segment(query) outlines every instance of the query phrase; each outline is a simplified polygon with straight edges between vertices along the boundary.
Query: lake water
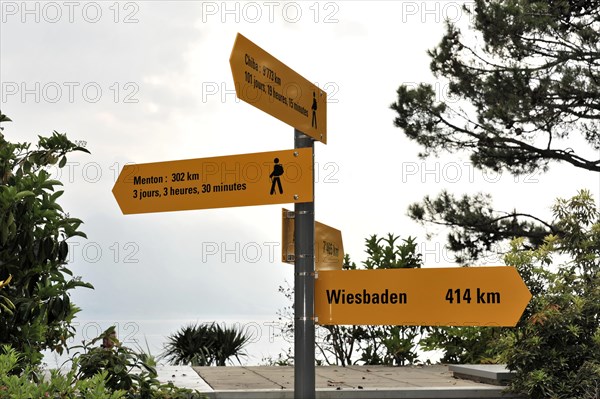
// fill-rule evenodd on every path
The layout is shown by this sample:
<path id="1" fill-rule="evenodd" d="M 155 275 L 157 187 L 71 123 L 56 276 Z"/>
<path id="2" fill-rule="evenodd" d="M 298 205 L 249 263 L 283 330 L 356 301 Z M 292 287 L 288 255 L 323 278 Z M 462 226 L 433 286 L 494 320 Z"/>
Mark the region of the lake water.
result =
<path id="1" fill-rule="evenodd" d="M 170 319 L 162 320 L 76 320 L 75 324 L 77 332 L 75 337 L 68 342 L 70 347 L 81 345 L 82 340 L 89 342 L 114 324 L 119 339 L 123 345 L 150 353 L 156 357 L 162 354 L 167 337 L 187 325 L 215 321 L 208 320 Z M 247 355 L 240 358 L 242 365 L 250 366 L 263 365 L 267 364 L 268 358 L 277 359 L 280 354 L 284 354 L 289 348 L 293 349 L 293 336 L 284 336 L 281 322 L 266 318 L 259 319 L 233 320 L 218 320 L 218 323 L 245 329 L 246 333 L 250 338 L 249 342 L 245 348 Z M 51 369 L 60 366 L 72 356 L 74 350 L 69 354 L 64 354 L 60 356 L 50 353 L 46 353 L 45 362 Z M 434 363 L 441 357 L 441 352 L 420 352 L 420 361 L 428 360 Z M 239 364 L 235 359 L 231 359 L 234 366 Z M 166 361 L 159 359 L 159 364 L 166 364 Z M 101 345 L 99 341 L 95 346 Z"/>
<path id="2" fill-rule="evenodd" d="M 134 349 L 140 348 L 145 352 L 149 352 L 156 357 L 163 352 L 165 343 L 169 335 L 174 333 L 184 326 L 188 325 L 215 321 L 178 319 L 156 320 L 89 320 L 77 319 L 74 323 L 76 330 L 76 336 L 69 341 L 69 347 L 80 346 L 83 340 L 89 342 L 113 325 L 122 344 Z M 245 329 L 246 333 L 250 338 L 249 342 L 245 348 L 247 355 L 240 358 L 243 365 L 256 365 L 265 364 L 268 357 L 277 358 L 278 354 L 283 353 L 292 345 L 293 337 L 283 337 L 281 323 L 276 322 L 272 319 L 255 319 L 253 320 L 217 320 L 218 323 L 230 327 L 234 326 Z M 65 362 L 74 353 L 72 349 L 70 354 L 60 356 L 50 353 L 45 353 L 45 361 L 49 367 L 55 367 Z M 99 341 L 95 346 L 101 345 Z M 235 364 L 239 364 L 233 358 Z M 164 360 L 159 363 L 166 363 Z"/>

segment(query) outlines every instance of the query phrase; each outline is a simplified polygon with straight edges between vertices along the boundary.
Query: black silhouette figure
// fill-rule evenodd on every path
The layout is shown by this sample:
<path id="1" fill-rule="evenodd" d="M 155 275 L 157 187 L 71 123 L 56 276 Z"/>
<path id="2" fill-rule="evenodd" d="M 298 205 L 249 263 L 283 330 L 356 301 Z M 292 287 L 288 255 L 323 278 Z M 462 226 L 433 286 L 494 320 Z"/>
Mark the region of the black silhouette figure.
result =
<path id="1" fill-rule="evenodd" d="M 272 196 L 275 192 L 275 185 L 277 184 L 279 191 L 280 194 L 283 194 L 282 184 L 281 183 L 280 176 L 283 175 L 284 171 L 283 167 L 279 162 L 279 158 L 275 158 L 274 161 L 275 165 L 273 170 L 269 177 L 271 178 L 272 182 L 270 193 Z"/>
<path id="2" fill-rule="evenodd" d="M 315 128 L 316 130 L 317 126 L 317 120 L 316 115 L 317 105 L 316 94 L 317 93 L 313 92 L 313 96 L 312 111 L 312 119 L 311 126 Z"/>

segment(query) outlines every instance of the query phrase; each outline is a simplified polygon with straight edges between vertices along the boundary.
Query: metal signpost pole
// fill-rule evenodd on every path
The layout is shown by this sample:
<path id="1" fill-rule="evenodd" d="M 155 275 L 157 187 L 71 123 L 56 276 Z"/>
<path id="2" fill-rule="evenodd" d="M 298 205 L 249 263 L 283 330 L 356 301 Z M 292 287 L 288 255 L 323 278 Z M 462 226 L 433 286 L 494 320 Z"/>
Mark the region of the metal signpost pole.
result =
<path id="1" fill-rule="evenodd" d="M 294 304 L 294 393 L 295 399 L 312 399 L 316 398 L 315 383 L 315 331 L 314 308 L 314 275 L 315 271 L 314 246 L 314 228 L 315 224 L 314 205 L 314 196 L 313 202 L 295 203 L 295 268 L 294 287 L 295 291 Z M 314 140 L 295 128 L 295 148 L 314 148 Z M 314 151 L 313 153 L 313 169 L 314 167 Z M 312 183 L 314 189 L 314 178 Z"/>

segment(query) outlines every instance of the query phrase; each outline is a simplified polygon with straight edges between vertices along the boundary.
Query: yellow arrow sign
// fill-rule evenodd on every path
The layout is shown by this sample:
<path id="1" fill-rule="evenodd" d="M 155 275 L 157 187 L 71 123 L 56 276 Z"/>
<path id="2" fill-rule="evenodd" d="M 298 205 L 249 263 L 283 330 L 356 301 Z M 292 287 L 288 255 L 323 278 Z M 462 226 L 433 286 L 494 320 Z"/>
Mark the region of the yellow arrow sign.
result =
<path id="1" fill-rule="evenodd" d="M 344 252 L 341 231 L 324 224 L 317 221 L 315 223 L 315 240 L 314 244 L 315 254 L 315 270 L 341 270 L 343 265 Z M 293 212 L 283 209 L 282 212 L 282 262 L 294 264 L 295 245 L 294 236 L 294 232 L 295 224 L 293 216 Z"/>
<path id="2" fill-rule="evenodd" d="M 230 64 L 235 85 L 236 93 L 239 98 L 301 131 L 305 134 L 324 143 L 327 143 L 326 116 L 326 109 L 327 101 L 325 92 L 245 37 L 238 33 L 230 57 Z"/>
<path id="3" fill-rule="evenodd" d="M 112 191 L 123 213 L 128 214 L 259 205 L 304 202 L 313 202 L 313 154 L 310 148 L 299 149 L 185 160 L 129 165 L 125 165 Z"/>
<path id="4" fill-rule="evenodd" d="M 319 324 L 399 325 L 448 326 L 515 326 L 531 298 L 531 294 L 515 268 L 505 267 L 466 267 L 444 268 L 320 271 L 315 282 L 315 312 Z"/>

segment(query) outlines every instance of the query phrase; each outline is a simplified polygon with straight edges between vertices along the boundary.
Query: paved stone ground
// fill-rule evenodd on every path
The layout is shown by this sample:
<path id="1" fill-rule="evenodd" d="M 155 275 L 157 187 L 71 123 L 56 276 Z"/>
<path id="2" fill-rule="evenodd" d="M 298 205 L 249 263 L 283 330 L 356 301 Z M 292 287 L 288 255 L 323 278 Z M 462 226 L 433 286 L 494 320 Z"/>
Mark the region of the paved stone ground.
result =
<path id="1" fill-rule="evenodd" d="M 454 379 L 446 366 L 412 367 L 356 366 L 340 367 L 332 366 L 316 368 L 316 377 L 315 384 L 317 388 L 333 388 L 354 389 L 375 388 L 422 387 L 457 386 L 477 386 L 482 385 L 471 381 Z M 195 371 L 215 390 L 248 389 L 293 389 L 294 381 L 294 367 L 268 366 L 260 366 L 258 367 L 228 367 L 224 368 L 212 367 L 194 367 Z"/>
<path id="2" fill-rule="evenodd" d="M 171 382 L 177 387 L 193 389 L 203 392 L 212 392 L 213 390 L 190 366 L 158 366 L 156 369 L 158 376 L 158 380 L 164 383 Z"/>
<path id="3" fill-rule="evenodd" d="M 508 372 L 501 366 L 481 365 L 453 366 L 459 374 L 490 379 L 491 384 L 455 378 L 447 365 L 393 367 L 381 366 L 357 366 L 339 367 L 335 366 L 317 367 L 315 380 L 317 399 L 442 399 L 523 398 L 519 396 L 504 393 L 505 387 L 498 385 L 500 380 L 506 381 Z M 162 383 L 171 382 L 178 387 L 194 389 L 205 394 L 210 399 L 294 399 L 294 368 L 285 366 L 219 367 L 157 366 L 158 378 Z"/>
<path id="4" fill-rule="evenodd" d="M 345 367 L 329 366 L 316 368 L 316 380 L 317 398 L 354 398 L 358 399 L 377 398 L 503 398 L 514 398 L 518 396 L 503 394 L 504 387 L 455 378 L 446 365 L 417 367 L 353 366 Z M 259 366 L 255 367 L 193 367 L 211 390 L 198 389 L 213 398 L 255 398 L 259 399 L 278 398 L 293 398 L 294 374 L 294 367 L 271 366 Z"/>

